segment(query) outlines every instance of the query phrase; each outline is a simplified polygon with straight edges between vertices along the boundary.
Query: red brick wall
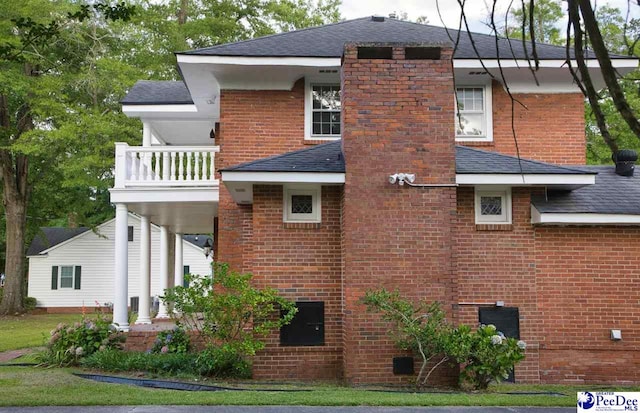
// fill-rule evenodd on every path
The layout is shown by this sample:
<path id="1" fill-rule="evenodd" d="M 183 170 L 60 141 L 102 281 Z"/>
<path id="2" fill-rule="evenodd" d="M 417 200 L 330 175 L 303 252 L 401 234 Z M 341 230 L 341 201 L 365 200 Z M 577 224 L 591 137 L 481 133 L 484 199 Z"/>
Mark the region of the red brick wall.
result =
<path id="1" fill-rule="evenodd" d="M 367 290 L 382 287 L 398 290 L 412 298 L 443 301 L 447 310 L 455 299 L 455 287 L 452 259 L 452 231 L 455 218 L 455 188 L 413 188 L 388 184 L 388 175 L 397 172 L 417 173 L 417 183 L 453 183 L 455 179 L 453 115 L 451 49 L 442 48 L 442 60 L 404 60 L 404 48 L 393 47 L 394 60 L 366 59 L 358 60 L 356 45 L 346 45 L 342 66 L 343 146 L 347 171 L 343 207 L 343 244 L 344 344 L 345 378 L 352 383 L 377 382 L 404 382 L 406 377 L 392 375 L 392 356 L 404 354 L 394 346 L 388 335 L 389 326 L 367 311 L 359 302 Z"/>
<path id="2" fill-rule="evenodd" d="M 216 168 L 220 169 L 225 167 L 303 148 L 304 138 L 304 79 L 299 79 L 290 91 L 222 90 L 220 98 L 220 132 L 217 137 L 217 142 L 220 146 L 220 152 L 216 158 Z M 216 249 L 218 261 L 229 263 L 235 269 L 245 271 L 251 270 L 247 265 L 251 258 L 251 233 L 252 219 L 251 206 L 239 206 L 232 199 L 225 186 L 221 184 L 220 191 L 218 232 Z"/>
<path id="3" fill-rule="evenodd" d="M 592 227 L 547 227 L 536 229 L 537 276 L 538 304 L 542 316 L 540 364 L 542 382 L 574 382 L 579 383 L 640 381 L 640 330 L 637 323 L 640 318 L 640 228 Z M 623 340 L 616 342 L 610 340 L 610 329 L 621 329 Z"/>
<path id="4" fill-rule="evenodd" d="M 340 201 L 342 192 L 341 186 L 323 186 L 321 198 L 322 223 L 318 224 L 299 224 L 283 223 L 283 187 L 279 185 L 254 185 L 253 226 L 254 230 L 252 239 L 254 256 L 251 267 L 256 285 L 263 287 L 267 286 L 278 289 L 283 296 L 293 301 L 325 301 L 325 346 L 279 346 L 279 332 L 275 332 L 267 339 L 267 348 L 255 357 L 253 373 L 255 378 L 278 379 L 340 379 L 342 374 L 341 307 Z"/>
<path id="5" fill-rule="evenodd" d="M 516 382 L 535 382 L 539 380 L 538 367 L 538 344 L 540 337 L 540 314 L 537 308 L 536 277 L 536 257 L 534 229 L 530 223 L 530 189 L 516 187 L 512 191 L 512 225 L 495 225 L 491 227 L 501 230 L 485 230 L 486 226 L 476 226 L 474 208 L 474 188 L 458 188 L 457 206 L 459 219 L 455 234 L 455 250 L 459 290 L 459 303 L 493 303 L 504 300 L 506 307 L 519 307 L 521 339 L 527 342 L 526 359 L 518 365 L 515 372 Z M 463 305 L 458 306 L 459 321 L 472 326 L 478 326 L 478 305 Z"/>
<path id="6" fill-rule="evenodd" d="M 579 92 L 570 94 L 515 94 L 514 97 L 527 107 L 524 108 L 516 102 L 515 107 L 515 130 L 521 157 L 558 164 L 584 164 L 586 160 L 586 146 L 584 112 L 584 98 Z M 490 150 L 512 155 L 516 155 L 516 150 L 511 121 L 511 101 L 508 95 L 499 83 L 494 82 L 492 88 L 493 102 L 492 106 L 493 116 L 493 142 L 474 143 L 470 142 L 460 142 L 459 144 L 470 146 L 476 146 L 484 150 Z"/>

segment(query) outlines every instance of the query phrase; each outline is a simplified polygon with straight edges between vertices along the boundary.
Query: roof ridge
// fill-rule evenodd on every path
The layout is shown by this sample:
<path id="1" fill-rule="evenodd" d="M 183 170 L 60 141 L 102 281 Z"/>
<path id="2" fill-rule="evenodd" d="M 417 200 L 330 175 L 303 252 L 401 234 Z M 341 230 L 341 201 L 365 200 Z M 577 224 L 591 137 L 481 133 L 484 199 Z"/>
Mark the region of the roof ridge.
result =
<path id="1" fill-rule="evenodd" d="M 558 165 L 551 163 L 524 158 L 519 157 L 505 154 L 497 152 L 482 150 L 462 145 L 456 145 L 456 148 L 460 148 L 465 150 L 469 150 L 473 151 L 505 157 L 521 161 L 531 162 L 539 165 L 550 166 L 571 171 L 585 173 L 590 173 L 587 171 L 581 170 L 568 167 L 562 165 Z"/>
<path id="2" fill-rule="evenodd" d="M 272 160 L 281 158 L 308 151 L 317 150 L 318 148 L 327 146 L 341 142 L 341 138 L 337 140 L 313 145 L 312 147 L 300 149 L 293 151 L 288 152 L 281 154 L 259 159 L 239 164 L 233 165 L 232 168 L 236 169 L 242 167 L 253 165 L 258 163 Z M 227 168 L 224 168 L 219 171 L 233 171 Z"/>
<path id="3" fill-rule="evenodd" d="M 268 35 L 247 39 L 242 40 L 234 42 L 228 42 L 216 45 L 184 51 L 174 52 L 174 54 L 190 54 L 199 51 L 208 50 L 224 46 L 242 44 L 265 39 L 289 34 L 295 32 L 302 32 L 322 27 L 334 26 L 337 25 L 370 18 L 373 16 L 367 16 L 365 17 L 357 18 L 348 20 L 344 20 L 336 22 L 303 28 L 289 31 L 285 32 L 275 33 Z"/>

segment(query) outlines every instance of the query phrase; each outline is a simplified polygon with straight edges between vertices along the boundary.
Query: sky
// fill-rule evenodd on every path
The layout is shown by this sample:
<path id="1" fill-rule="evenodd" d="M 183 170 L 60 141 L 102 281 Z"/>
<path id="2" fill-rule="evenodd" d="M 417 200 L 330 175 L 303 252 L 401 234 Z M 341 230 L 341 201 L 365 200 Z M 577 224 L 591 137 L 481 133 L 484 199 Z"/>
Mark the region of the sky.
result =
<path id="1" fill-rule="evenodd" d="M 410 20 L 415 20 L 420 16 L 427 16 L 428 24 L 442 26 L 436 7 L 436 0 L 342 0 L 341 13 L 344 18 L 349 19 L 373 15 L 387 16 L 392 12 L 398 13 L 406 12 Z M 482 22 L 488 14 L 486 3 L 491 4 L 491 0 L 467 0 L 466 13 L 472 31 L 488 32 L 489 30 Z M 456 0 L 439 0 L 440 9 L 444 22 L 448 27 L 457 28 L 459 19 L 459 7 Z M 627 7 L 627 0 L 598 0 L 597 6 L 607 4 L 620 9 L 625 14 Z M 631 17 L 640 17 L 640 8 L 635 0 L 631 0 Z M 510 1 L 506 0 L 499 0 L 498 4 L 502 6 L 501 11 L 503 16 Z M 513 4 L 520 4 L 520 1 L 514 1 Z"/>

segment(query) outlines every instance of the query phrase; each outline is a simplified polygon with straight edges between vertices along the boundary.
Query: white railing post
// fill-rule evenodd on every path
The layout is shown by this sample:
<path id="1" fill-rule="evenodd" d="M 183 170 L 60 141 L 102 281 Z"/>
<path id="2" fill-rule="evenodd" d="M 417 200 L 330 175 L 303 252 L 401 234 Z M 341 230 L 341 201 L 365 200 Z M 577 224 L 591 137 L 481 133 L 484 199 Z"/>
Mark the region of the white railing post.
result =
<path id="1" fill-rule="evenodd" d="M 127 177 L 127 154 L 126 152 L 129 144 L 120 142 L 115 142 L 115 177 L 114 188 L 124 188 Z"/>
<path id="2" fill-rule="evenodd" d="M 191 186 L 214 185 L 219 184 L 215 178 L 215 153 L 219 152 L 219 147 L 174 147 L 170 146 L 138 147 L 130 147 L 125 143 L 116 143 L 116 167 L 114 188 L 124 188 L 128 186 Z"/>

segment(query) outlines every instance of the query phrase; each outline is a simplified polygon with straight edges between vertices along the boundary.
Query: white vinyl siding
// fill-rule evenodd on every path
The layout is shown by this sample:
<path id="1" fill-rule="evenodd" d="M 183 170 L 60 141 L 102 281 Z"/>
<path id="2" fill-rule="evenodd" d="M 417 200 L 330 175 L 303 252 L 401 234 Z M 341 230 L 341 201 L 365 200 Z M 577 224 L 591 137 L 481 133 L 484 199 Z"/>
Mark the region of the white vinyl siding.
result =
<path id="1" fill-rule="evenodd" d="M 29 257 L 29 272 L 28 295 L 37 298 L 37 307 L 95 307 L 97 302 L 103 305 L 114 301 L 115 222 L 111 221 L 98 228 L 99 236 L 90 230 L 53 249 L 45 256 Z M 128 224 L 134 228 L 134 241 L 128 243 L 128 269 L 129 275 L 128 292 L 130 297 L 139 295 L 140 222 L 137 217 L 130 214 Z M 52 290 L 52 266 L 82 266 L 81 289 L 62 288 L 59 281 L 56 289 Z M 185 240 L 183 250 L 183 262 L 190 267 L 191 272 L 195 274 L 211 274 L 210 259 L 205 258 L 203 251 Z M 159 228 L 152 225 L 151 230 L 151 296 L 162 295 L 159 276 Z M 173 285 L 173 269 L 170 273 L 170 284 Z"/>

